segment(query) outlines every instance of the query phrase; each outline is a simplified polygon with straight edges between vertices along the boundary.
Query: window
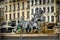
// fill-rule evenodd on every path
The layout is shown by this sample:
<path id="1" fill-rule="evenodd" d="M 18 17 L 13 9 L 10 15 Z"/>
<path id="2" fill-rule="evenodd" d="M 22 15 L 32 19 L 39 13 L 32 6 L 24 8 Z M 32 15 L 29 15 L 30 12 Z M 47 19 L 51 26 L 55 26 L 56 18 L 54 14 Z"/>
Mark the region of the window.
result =
<path id="1" fill-rule="evenodd" d="M 20 9 L 20 3 L 18 3 L 18 12 Z"/>
<path id="2" fill-rule="evenodd" d="M 54 7 L 52 5 L 51 10 L 51 12 L 54 12 Z"/>
<path id="3" fill-rule="evenodd" d="M 59 21 L 59 15 L 58 17 L 58 23 Z"/>
<path id="4" fill-rule="evenodd" d="M 7 11 L 7 5 L 6 7 L 6 13 Z"/>
<path id="5" fill-rule="evenodd" d="M 44 17 L 43 17 L 43 18 L 44 23 L 46 18 Z"/>
<path id="6" fill-rule="evenodd" d="M 47 4 L 49 4 L 49 0 L 47 0 Z"/>
<path id="7" fill-rule="evenodd" d="M 13 2 L 16 2 L 16 0 L 13 0 Z"/>
<path id="8" fill-rule="evenodd" d="M 7 19 L 7 13 L 6 15 L 6 21 Z"/>
<path id="9" fill-rule="evenodd" d="M 13 13 L 13 17 L 15 20 L 15 13 Z"/>
<path id="10" fill-rule="evenodd" d="M 33 6 L 33 0 L 31 2 L 31 6 Z"/>
<path id="11" fill-rule="evenodd" d="M 39 0 L 39 4 L 41 4 L 41 0 Z"/>
<path id="12" fill-rule="evenodd" d="M 35 0 L 35 5 L 37 5 L 37 0 Z"/>
<path id="13" fill-rule="evenodd" d="M 60 13 L 58 16 L 58 22 L 60 22 Z"/>
<path id="14" fill-rule="evenodd" d="M 50 19 L 49 20 L 49 15 L 48 18 L 48 23 Z"/>
<path id="15" fill-rule="evenodd" d="M 9 11 L 11 12 L 11 5 L 9 5 L 10 9 Z"/>
<path id="16" fill-rule="evenodd" d="M 11 21 L 11 14 L 9 14 L 10 18 L 9 18 Z"/>
<path id="17" fill-rule="evenodd" d="M 24 2 L 22 2 L 22 11 L 24 8 Z"/>
<path id="18" fill-rule="evenodd" d="M 51 16 L 51 20 L 53 23 L 54 19 L 54 16 Z"/>
<path id="19" fill-rule="evenodd" d="M 14 7 L 13 11 L 15 11 L 16 7 L 15 8 L 15 4 L 13 5 Z"/>
<path id="20" fill-rule="evenodd" d="M 7 2 L 4 3 L 7 4 Z"/>
<path id="21" fill-rule="evenodd" d="M 47 7 L 47 11 L 49 14 L 49 7 Z"/>
<path id="22" fill-rule="evenodd" d="M 33 15 L 33 9 L 31 10 L 32 12 Z"/>
<path id="23" fill-rule="evenodd" d="M 4 10 L 2 10 L 2 13 L 1 15 L 3 18 L 4 14 Z"/>
<path id="24" fill-rule="evenodd" d="M 43 7 L 44 12 L 45 14 L 45 7 Z"/>
<path id="25" fill-rule="evenodd" d="M 24 20 L 24 12 L 22 12 L 22 20 Z"/>
<path id="26" fill-rule="evenodd" d="M 43 0 L 43 4 L 45 4 L 46 0 Z"/>
<path id="27" fill-rule="evenodd" d="M 8 2 L 11 3 L 13 1 L 11 0 Z"/>
<path id="28" fill-rule="evenodd" d="M 24 17 L 24 12 L 22 12 L 22 16 Z"/>
<path id="29" fill-rule="evenodd" d="M 20 13 L 18 13 L 18 20 L 20 17 Z"/>
<path id="30" fill-rule="evenodd" d="M 29 11 L 27 11 L 27 18 L 29 18 Z"/>
<path id="31" fill-rule="evenodd" d="M 20 2 L 20 0 L 17 0 L 17 2 Z"/>
<path id="32" fill-rule="evenodd" d="M 51 0 L 51 3 L 54 3 L 54 0 Z"/>
<path id="33" fill-rule="evenodd" d="M 29 1 L 26 2 L 29 4 Z"/>
<path id="34" fill-rule="evenodd" d="M 23 1 L 25 0 L 21 0 Z"/>
<path id="35" fill-rule="evenodd" d="M 5 2 L 5 4 L 7 4 L 7 0 Z"/>
<path id="36" fill-rule="evenodd" d="M 27 1 L 27 9 L 29 9 L 29 1 Z"/>

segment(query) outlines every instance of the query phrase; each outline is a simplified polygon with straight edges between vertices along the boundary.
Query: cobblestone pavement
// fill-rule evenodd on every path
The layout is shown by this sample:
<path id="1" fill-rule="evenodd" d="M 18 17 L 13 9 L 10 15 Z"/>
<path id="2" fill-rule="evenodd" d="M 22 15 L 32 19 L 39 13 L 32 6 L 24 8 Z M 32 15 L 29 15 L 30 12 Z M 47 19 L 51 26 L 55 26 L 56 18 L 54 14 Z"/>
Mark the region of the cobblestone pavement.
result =
<path id="1" fill-rule="evenodd" d="M 59 40 L 58 36 L 53 36 L 51 37 L 1 37 L 1 40 Z"/>

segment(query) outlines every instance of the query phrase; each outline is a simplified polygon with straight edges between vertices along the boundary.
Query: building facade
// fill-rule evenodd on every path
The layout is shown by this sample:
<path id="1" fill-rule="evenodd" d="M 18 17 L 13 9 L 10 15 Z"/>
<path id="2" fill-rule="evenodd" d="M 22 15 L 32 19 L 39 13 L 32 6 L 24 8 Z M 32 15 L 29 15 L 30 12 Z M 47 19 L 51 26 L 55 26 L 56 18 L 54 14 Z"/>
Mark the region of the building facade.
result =
<path id="1" fill-rule="evenodd" d="M 22 19 L 21 18 L 23 15 L 23 20 L 28 21 L 32 19 L 34 14 L 36 13 L 36 8 L 41 9 L 42 9 L 44 14 L 43 15 L 45 20 L 43 21 L 51 23 L 56 23 L 56 19 L 57 9 L 56 0 L 5 0 L 4 3 L 4 7 L 5 5 L 4 9 L 4 13 L 5 21 L 6 21 L 10 22 L 14 20 L 14 21 L 18 21 Z"/>
<path id="2" fill-rule="evenodd" d="M 31 15 L 30 12 L 29 8 L 30 10 L 30 5 L 28 4 L 30 4 L 29 0 L 5 0 L 4 3 L 5 9 L 4 13 L 5 21 L 11 22 L 12 21 L 17 21 L 18 23 L 19 19 L 20 21 L 23 15 L 23 20 L 28 21 L 31 19 L 30 16 Z"/>
<path id="3" fill-rule="evenodd" d="M 58 9 L 57 20 L 58 18 L 57 22 L 60 23 L 60 1 L 57 1 Z"/>
<path id="4" fill-rule="evenodd" d="M 36 8 L 41 9 L 42 9 L 44 14 L 43 14 L 45 21 L 44 19 L 45 22 L 54 23 L 56 22 L 56 14 L 55 16 L 56 12 L 56 0 L 30 0 L 30 13 L 33 14 L 35 14 L 36 10 L 35 12 Z M 33 15 L 31 15 L 31 16 L 32 16 Z"/>
<path id="5" fill-rule="evenodd" d="M 0 24 L 4 22 L 4 2 L 0 2 Z"/>

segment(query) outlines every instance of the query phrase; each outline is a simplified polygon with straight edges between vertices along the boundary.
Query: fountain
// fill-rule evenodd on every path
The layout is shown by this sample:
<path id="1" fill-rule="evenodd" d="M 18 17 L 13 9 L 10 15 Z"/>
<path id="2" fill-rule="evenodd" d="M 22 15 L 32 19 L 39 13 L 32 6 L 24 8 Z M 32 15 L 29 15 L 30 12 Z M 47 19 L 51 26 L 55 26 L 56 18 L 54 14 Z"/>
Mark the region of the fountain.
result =
<path id="1" fill-rule="evenodd" d="M 32 32 L 30 31 L 35 29 L 38 30 L 40 29 L 40 25 L 43 19 L 44 19 L 43 16 L 43 10 L 41 9 L 36 8 L 36 10 L 34 11 L 36 11 L 34 15 L 34 19 L 33 17 L 31 21 L 25 21 L 23 20 L 23 16 L 22 16 L 20 21 L 18 22 L 20 22 L 19 25 L 22 25 L 21 30 L 22 28 L 24 32 Z"/>

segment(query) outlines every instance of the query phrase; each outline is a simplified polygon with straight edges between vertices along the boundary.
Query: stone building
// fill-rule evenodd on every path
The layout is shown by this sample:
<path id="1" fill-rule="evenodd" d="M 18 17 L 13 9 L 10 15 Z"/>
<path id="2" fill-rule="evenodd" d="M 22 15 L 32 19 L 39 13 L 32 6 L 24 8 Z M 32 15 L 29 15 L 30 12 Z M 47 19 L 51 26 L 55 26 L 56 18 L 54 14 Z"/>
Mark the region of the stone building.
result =
<path id="1" fill-rule="evenodd" d="M 60 34 L 60 0 L 58 2 L 57 0 L 57 4 L 58 8 L 57 6 L 57 13 L 59 14 L 56 15 L 57 19 L 57 24 L 59 31 Z"/>
<path id="2" fill-rule="evenodd" d="M 29 0 L 5 0 L 4 3 L 4 7 L 5 5 L 4 9 L 4 13 L 5 21 L 7 22 L 16 21 L 17 24 L 20 19 L 21 21 L 21 16 L 23 16 L 23 20 L 28 21 L 31 19 L 30 16 L 31 15 L 30 12 L 29 8 L 30 10 L 30 5 L 28 4 L 30 4 Z"/>
<path id="3" fill-rule="evenodd" d="M 56 9 L 57 4 L 56 6 L 56 0 L 30 0 L 30 8 L 31 18 L 33 14 L 34 15 L 36 11 L 36 8 L 42 9 L 44 12 L 44 14 L 43 14 L 45 21 L 44 19 L 45 22 L 54 23 L 56 22 L 56 16 L 55 18 L 56 15 L 54 14 L 58 14 L 56 12 L 57 7 Z"/>
<path id="4" fill-rule="evenodd" d="M 20 19 L 21 21 L 21 17 L 22 15 L 25 21 L 30 21 L 33 17 L 34 13 L 35 15 L 36 9 L 36 8 L 41 9 L 45 12 L 44 13 L 43 15 L 45 20 L 43 21 L 50 23 L 56 23 L 56 19 L 57 9 L 57 2 L 56 4 L 57 0 L 4 0 L 4 13 L 5 21 L 8 22 L 15 21 L 16 23 L 16 25 L 19 21 Z"/>
<path id="5" fill-rule="evenodd" d="M 4 22 L 4 3 L 2 2 L 0 2 L 0 24 Z"/>

